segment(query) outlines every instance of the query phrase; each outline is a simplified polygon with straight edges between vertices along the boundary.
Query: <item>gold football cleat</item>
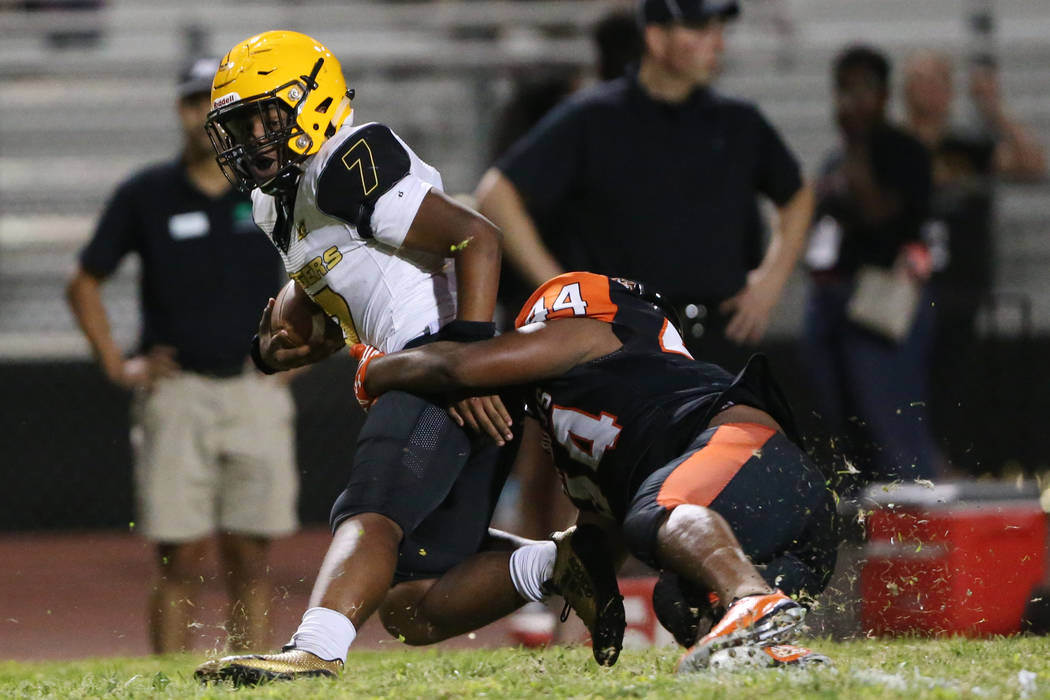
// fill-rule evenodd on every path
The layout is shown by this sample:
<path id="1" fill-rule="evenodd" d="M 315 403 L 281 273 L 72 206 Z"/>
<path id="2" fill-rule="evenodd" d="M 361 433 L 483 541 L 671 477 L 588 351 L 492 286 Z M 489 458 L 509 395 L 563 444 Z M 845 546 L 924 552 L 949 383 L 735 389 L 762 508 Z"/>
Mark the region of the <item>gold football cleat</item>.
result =
<path id="1" fill-rule="evenodd" d="M 291 648 L 276 654 L 230 656 L 215 660 L 210 660 L 199 665 L 194 674 L 195 678 L 202 683 L 232 681 L 234 686 L 252 686 L 276 680 L 292 680 L 305 677 L 334 677 L 339 675 L 343 667 L 343 662 L 339 660 L 326 661 L 311 653 L 302 650 Z"/>
<path id="2" fill-rule="evenodd" d="M 569 608 L 574 610 L 591 634 L 593 655 L 598 665 L 609 666 L 615 664 L 622 646 L 625 627 L 625 612 L 622 595 L 619 590 L 613 563 L 604 545 L 604 535 L 600 528 L 590 525 L 580 525 L 552 535 L 557 551 L 552 577 L 544 586 L 547 591 L 561 595 L 567 602 L 560 619 L 567 620 Z"/>

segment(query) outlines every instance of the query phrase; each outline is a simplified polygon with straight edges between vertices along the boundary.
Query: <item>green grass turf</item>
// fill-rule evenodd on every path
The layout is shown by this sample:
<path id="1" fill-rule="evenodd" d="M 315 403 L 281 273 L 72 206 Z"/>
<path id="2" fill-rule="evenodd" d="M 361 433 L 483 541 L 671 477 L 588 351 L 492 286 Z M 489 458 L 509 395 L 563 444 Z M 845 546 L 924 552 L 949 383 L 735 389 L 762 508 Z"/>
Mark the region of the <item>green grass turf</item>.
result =
<path id="1" fill-rule="evenodd" d="M 202 657 L 196 655 L 35 663 L 0 662 L 0 697 L 5 698 L 269 698 L 456 698 L 460 697 L 615 698 L 651 697 L 660 698 L 1050 698 L 1050 642 L 1040 637 L 983 640 L 943 639 L 864 640 L 841 643 L 811 639 L 808 644 L 834 658 L 835 669 L 810 671 L 763 669 L 734 673 L 706 673 L 676 678 L 672 671 L 679 652 L 672 648 L 624 651 L 617 665 L 610 670 L 596 667 L 586 647 L 556 647 L 540 651 L 512 649 L 454 651 L 420 650 L 363 651 L 352 653 L 342 679 L 314 679 L 236 690 L 228 686 L 199 686 L 191 673 Z"/>

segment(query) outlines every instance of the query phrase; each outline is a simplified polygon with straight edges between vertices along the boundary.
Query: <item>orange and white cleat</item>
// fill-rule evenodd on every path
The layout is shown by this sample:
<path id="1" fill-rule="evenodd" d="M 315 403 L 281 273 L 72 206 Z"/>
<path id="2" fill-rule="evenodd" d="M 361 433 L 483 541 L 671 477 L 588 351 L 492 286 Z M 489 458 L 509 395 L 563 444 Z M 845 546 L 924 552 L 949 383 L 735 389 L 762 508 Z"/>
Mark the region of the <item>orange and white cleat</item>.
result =
<path id="1" fill-rule="evenodd" d="M 677 664 L 677 672 L 682 673 L 694 672 L 708 667 L 711 655 L 718 650 L 745 645 L 767 647 L 789 641 L 795 631 L 803 622 L 806 612 L 805 608 L 778 590 L 771 593 L 746 596 L 733 602 L 719 622 L 698 642 L 684 653 Z"/>
<path id="2" fill-rule="evenodd" d="M 753 668 L 778 667 L 806 669 L 816 667 L 832 667 L 833 665 L 829 657 L 804 647 L 791 644 L 780 644 L 762 647 L 746 645 L 721 649 L 711 654 L 708 665 L 711 670 L 726 671 L 735 671 Z"/>

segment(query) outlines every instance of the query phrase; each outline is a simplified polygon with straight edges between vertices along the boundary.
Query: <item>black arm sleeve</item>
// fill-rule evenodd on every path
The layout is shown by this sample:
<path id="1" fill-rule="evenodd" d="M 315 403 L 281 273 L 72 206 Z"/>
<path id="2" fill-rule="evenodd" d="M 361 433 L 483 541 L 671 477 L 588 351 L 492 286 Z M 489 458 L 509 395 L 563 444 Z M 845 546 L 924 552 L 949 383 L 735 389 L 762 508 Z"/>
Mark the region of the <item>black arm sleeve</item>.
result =
<path id="1" fill-rule="evenodd" d="M 558 205 L 579 179 L 583 170 L 585 147 L 585 114 L 582 106 L 571 98 L 553 109 L 531 130 L 514 144 L 510 149 L 495 165 L 515 186 L 533 214 L 541 214 Z"/>
<path id="2" fill-rule="evenodd" d="M 775 128 L 757 109 L 755 115 L 758 121 L 759 163 L 758 180 L 756 184 L 757 189 L 768 197 L 778 206 L 786 204 L 802 187 L 801 169 L 798 161 Z"/>
<path id="3" fill-rule="evenodd" d="M 93 275 L 102 278 L 107 277 L 117 268 L 122 258 L 137 247 L 135 239 L 139 217 L 133 179 L 122 184 L 112 196 L 104 209 L 91 239 L 79 255 L 79 261 L 84 270 Z"/>
<path id="4" fill-rule="evenodd" d="M 409 154 L 387 126 L 380 124 L 371 124 L 352 134 L 329 159 L 318 178 L 317 191 L 317 207 L 324 213 L 341 219 L 355 226 L 362 237 L 373 237 L 371 219 L 377 200 L 410 172 L 411 162 Z"/>

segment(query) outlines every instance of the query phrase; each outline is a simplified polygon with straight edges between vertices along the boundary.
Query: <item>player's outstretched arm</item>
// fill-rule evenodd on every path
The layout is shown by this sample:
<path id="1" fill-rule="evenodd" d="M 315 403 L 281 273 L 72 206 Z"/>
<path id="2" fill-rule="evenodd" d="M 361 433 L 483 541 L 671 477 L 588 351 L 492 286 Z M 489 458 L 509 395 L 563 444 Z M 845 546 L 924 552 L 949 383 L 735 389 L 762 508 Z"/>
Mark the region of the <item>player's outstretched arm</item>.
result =
<path id="1" fill-rule="evenodd" d="M 614 351 L 622 345 L 607 323 L 590 318 L 570 318 L 531 325 L 486 341 L 471 343 L 439 342 L 373 359 L 362 382 L 368 394 L 374 397 L 394 389 L 427 393 L 485 394 L 502 387 L 526 384 L 562 374 L 577 365 Z"/>

